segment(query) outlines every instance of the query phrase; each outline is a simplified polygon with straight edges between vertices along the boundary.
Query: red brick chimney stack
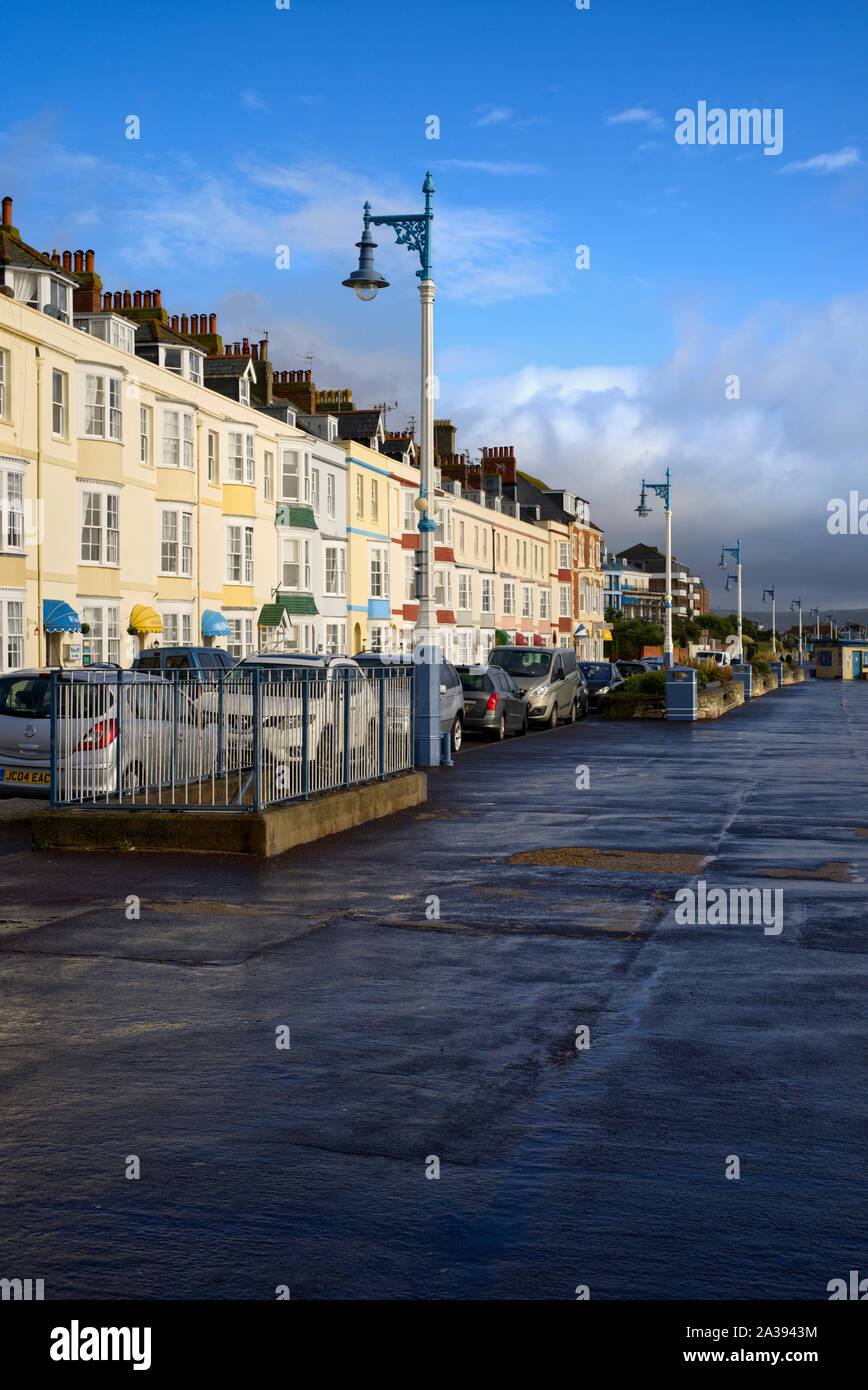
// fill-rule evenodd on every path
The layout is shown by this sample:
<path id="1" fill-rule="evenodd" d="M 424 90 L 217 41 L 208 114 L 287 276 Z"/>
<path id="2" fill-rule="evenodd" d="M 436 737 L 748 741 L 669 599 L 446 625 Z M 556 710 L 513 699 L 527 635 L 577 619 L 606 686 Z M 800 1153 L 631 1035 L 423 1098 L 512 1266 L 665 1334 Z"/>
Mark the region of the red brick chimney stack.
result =
<path id="1" fill-rule="evenodd" d="M 7 195 L 2 198 L 2 225 L 9 228 L 12 224 L 12 212 L 13 200 L 11 196 Z"/>

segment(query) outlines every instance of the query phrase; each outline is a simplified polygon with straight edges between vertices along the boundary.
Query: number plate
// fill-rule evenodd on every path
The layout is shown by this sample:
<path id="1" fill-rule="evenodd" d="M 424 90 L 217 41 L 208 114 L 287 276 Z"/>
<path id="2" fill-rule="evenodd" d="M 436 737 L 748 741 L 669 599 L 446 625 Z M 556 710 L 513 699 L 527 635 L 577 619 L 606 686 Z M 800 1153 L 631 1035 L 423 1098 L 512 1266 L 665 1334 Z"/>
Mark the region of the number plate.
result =
<path id="1" fill-rule="evenodd" d="M 30 769 L 0 768 L 0 784 L 6 785 L 27 783 L 26 784 L 50 785 L 50 772 Z"/>

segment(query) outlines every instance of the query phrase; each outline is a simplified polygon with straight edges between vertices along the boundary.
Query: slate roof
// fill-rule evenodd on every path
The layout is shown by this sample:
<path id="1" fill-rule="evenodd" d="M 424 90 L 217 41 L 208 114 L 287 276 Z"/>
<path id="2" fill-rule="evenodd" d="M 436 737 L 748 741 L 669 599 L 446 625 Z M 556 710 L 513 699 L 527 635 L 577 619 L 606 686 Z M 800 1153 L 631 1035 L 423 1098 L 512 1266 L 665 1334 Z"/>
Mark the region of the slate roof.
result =
<path id="1" fill-rule="evenodd" d="M 303 504 L 299 505 L 281 503 L 276 506 L 275 524 L 295 528 L 318 529 L 313 510 L 311 506 Z"/>
<path id="2" fill-rule="evenodd" d="M 258 627 L 279 627 L 284 611 L 289 615 L 317 615 L 318 611 L 313 597 L 309 595 L 297 594 L 299 595 L 283 595 L 275 602 L 263 605 L 258 620 Z"/>
<path id="3" fill-rule="evenodd" d="M 136 332 L 136 349 L 153 344 L 160 344 L 194 349 L 203 352 L 202 346 L 195 339 L 180 333 L 158 319 L 148 319 L 142 320 L 128 319 L 134 324 Z M 113 312 L 123 315 L 123 310 L 117 310 Z"/>
<path id="4" fill-rule="evenodd" d="M 10 228 L 0 229 L 0 264 L 26 269 L 47 270 L 61 277 L 71 285 L 76 285 L 78 282 L 73 274 L 54 264 L 50 258 L 21 241 L 20 237 L 10 234 Z"/>
<path id="5" fill-rule="evenodd" d="M 377 410 L 358 410 L 350 412 L 340 412 L 331 410 L 327 413 L 333 414 L 338 420 L 338 437 L 347 440 L 365 441 L 377 436 L 381 425 L 382 413 Z"/>

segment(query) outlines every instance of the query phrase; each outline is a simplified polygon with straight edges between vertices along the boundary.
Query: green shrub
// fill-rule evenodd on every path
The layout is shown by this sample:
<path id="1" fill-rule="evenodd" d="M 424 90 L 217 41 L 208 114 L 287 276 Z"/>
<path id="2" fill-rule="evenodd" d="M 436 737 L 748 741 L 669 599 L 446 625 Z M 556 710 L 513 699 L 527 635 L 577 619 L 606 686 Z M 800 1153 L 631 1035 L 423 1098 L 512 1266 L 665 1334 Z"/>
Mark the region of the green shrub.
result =
<path id="1" fill-rule="evenodd" d="M 661 669 L 632 675 L 626 681 L 624 686 L 619 688 L 616 693 L 620 694 L 641 695 L 665 695 L 665 671 Z"/>
<path id="2" fill-rule="evenodd" d="M 771 675 L 771 667 L 769 662 L 764 659 L 753 657 L 749 663 L 755 671 L 760 674 L 767 675 Z"/>

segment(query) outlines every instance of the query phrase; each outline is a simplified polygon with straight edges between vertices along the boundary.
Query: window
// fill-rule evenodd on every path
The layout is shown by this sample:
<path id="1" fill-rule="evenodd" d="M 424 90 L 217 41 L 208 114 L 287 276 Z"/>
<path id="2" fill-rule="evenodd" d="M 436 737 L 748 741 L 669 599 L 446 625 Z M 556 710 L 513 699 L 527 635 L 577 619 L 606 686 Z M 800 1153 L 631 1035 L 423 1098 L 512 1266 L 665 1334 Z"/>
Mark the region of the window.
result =
<path id="1" fill-rule="evenodd" d="M 68 381 L 67 374 L 59 371 L 52 371 L 52 430 L 54 435 L 65 438 L 67 433 L 67 415 Z"/>
<path id="2" fill-rule="evenodd" d="M 544 588 L 539 592 L 539 616 L 541 620 L 550 620 L 551 616 L 550 591 Z"/>
<path id="3" fill-rule="evenodd" d="M 388 597 L 388 551 L 378 547 L 372 547 L 369 551 L 369 573 L 370 579 L 369 596 L 373 598 L 381 598 Z"/>
<path id="4" fill-rule="evenodd" d="M 165 467 L 183 467 L 187 469 L 193 469 L 193 416 L 191 412 L 174 409 L 162 409 L 162 432 L 161 465 Z"/>
<path id="5" fill-rule="evenodd" d="M 39 308 L 39 284 L 38 277 L 34 272 L 19 270 L 15 270 L 12 274 L 12 282 L 15 299 L 33 308 Z"/>
<path id="6" fill-rule="evenodd" d="M 201 384 L 202 380 L 202 360 L 201 355 L 192 351 L 188 353 L 188 379 L 197 384 Z"/>
<path id="7" fill-rule="evenodd" d="M 107 662 L 120 663 L 120 644 L 119 607 L 113 604 L 82 606 L 81 613 L 82 623 L 89 626 L 90 632 L 82 637 L 83 654 L 90 659 L 86 664 L 93 664 Z"/>
<path id="8" fill-rule="evenodd" d="M 479 530 L 478 526 L 474 526 L 474 548 L 473 550 L 474 558 L 478 558 L 479 554 Z"/>
<path id="9" fill-rule="evenodd" d="M 312 469 L 311 474 L 311 503 L 314 513 L 318 515 L 320 511 L 320 473 L 318 469 Z"/>
<path id="10" fill-rule="evenodd" d="M 534 618 L 533 588 L 529 586 L 522 586 L 522 618 Z"/>
<path id="11" fill-rule="evenodd" d="M 187 576 L 192 576 L 192 512 L 181 508 L 162 507 L 161 512 L 161 534 L 160 573 Z"/>
<path id="12" fill-rule="evenodd" d="M 250 382 L 246 377 L 242 377 L 239 381 L 239 402 L 246 406 L 250 406 Z"/>
<path id="13" fill-rule="evenodd" d="M 281 455 L 281 501 L 295 503 L 303 502 L 310 503 L 310 464 L 309 455 L 301 454 L 298 450 L 284 449 Z"/>
<path id="14" fill-rule="evenodd" d="M 208 432 L 207 441 L 207 479 L 209 484 L 216 484 L 218 479 L 219 457 L 219 452 L 218 435 L 214 432 Z"/>
<path id="15" fill-rule="evenodd" d="M 24 546 L 24 512 L 23 491 L 24 475 L 22 471 L 4 470 L 0 472 L 0 507 L 2 530 L 0 534 L 0 550 L 22 550 Z"/>
<path id="16" fill-rule="evenodd" d="M 417 598 L 416 589 L 416 556 L 417 552 L 413 551 L 404 553 L 404 597 L 405 601 L 413 601 Z"/>
<path id="17" fill-rule="evenodd" d="M 326 546 L 325 551 L 325 593 L 333 595 L 344 595 L 346 591 L 346 553 L 343 547 Z"/>
<path id="18" fill-rule="evenodd" d="M 565 618 L 570 616 L 570 586 L 562 583 L 559 587 L 559 616 Z"/>
<path id="19" fill-rule="evenodd" d="M 84 379 L 84 435 L 91 437 L 121 440 L 121 383 L 119 378 L 102 376 L 88 373 Z"/>
<path id="20" fill-rule="evenodd" d="M 306 540 L 285 539 L 283 545 L 282 588 L 298 591 L 302 590 L 309 592 L 311 587 L 310 542 Z"/>
<path id="21" fill-rule="evenodd" d="M 372 521 L 376 523 L 378 519 L 378 485 L 377 481 L 372 479 L 370 486 L 370 503 L 371 509 L 370 513 Z"/>
<path id="22" fill-rule="evenodd" d="M 69 316 L 69 286 L 50 278 L 49 283 L 49 306 L 56 311 L 58 316 L 68 322 Z"/>
<path id="23" fill-rule="evenodd" d="M 192 645 L 192 615 L 189 611 L 161 609 L 161 616 L 163 627 L 162 644 L 166 646 L 185 645 Z"/>
<path id="24" fill-rule="evenodd" d="M 117 566 L 119 562 L 119 495 L 113 492 L 87 487 L 82 489 L 82 510 L 80 563 L 112 566 Z"/>
<path id="25" fill-rule="evenodd" d="M 327 473 L 327 514 L 330 519 L 334 519 L 336 515 L 336 481 L 334 473 Z"/>
<path id="26" fill-rule="evenodd" d="M 459 610 L 470 610 L 472 606 L 471 589 L 471 574 L 464 572 L 458 574 L 458 606 Z"/>
<path id="27" fill-rule="evenodd" d="M 228 481 L 253 485 L 255 481 L 255 434 L 237 431 L 230 431 L 228 435 L 227 463 L 226 476 Z"/>
<path id="28" fill-rule="evenodd" d="M 515 584 L 509 581 L 505 581 L 503 585 L 503 610 L 504 615 L 514 615 L 515 611 Z"/>
<path id="29" fill-rule="evenodd" d="M 263 477 L 263 487 L 265 500 L 271 500 L 272 496 L 272 488 L 274 457 L 272 453 L 267 452 L 264 454 Z"/>
<path id="30" fill-rule="evenodd" d="M 357 475 L 356 480 L 356 518 L 362 518 L 364 514 L 363 499 L 363 479 Z"/>
<path id="31" fill-rule="evenodd" d="M 140 463 L 145 466 L 150 466 L 152 461 L 151 442 L 152 431 L 151 420 L 151 411 L 148 407 L 140 406 Z"/>
<path id="32" fill-rule="evenodd" d="M 227 652 L 236 659 L 240 659 L 254 651 L 253 624 L 253 618 L 245 615 L 235 616 L 225 613 L 230 629 L 230 634 L 227 640 Z"/>
<path id="33" fill-rule="evenodd" d="M 568 542 L 560 542 L 558 548 L 559 552 L 558 567 L 562 569 L 566 569 L 570 568 L 570 548 Z"/>
<path id="34" fill-rule="evenodd" d="M 0 599 L 0 669 L 7 671 L 19 669 L 24 665 L 24 597 L 12 599 L 8 598 Z"/>
<path id="35" fill-rule="evenodd" d="M 7 385 L 8 373 L 8 353 L 4 350 L 0 348 L 0 418 L 7 418 L 8 398 L 8 389 Z"/>
<path id="36" fill-rule="evenodd" d="M 346 648 L 346 623 L 327 623 L 325 629 L 325 649 L 327 654 L 334 655 L 343 653 Z"/>
<path id="37" fill-rule="evenodd" d="M 494 613 L 494 582 L 493 578 L 482 576 L 481 608 L 481 612 L 486 613 Z"/>
<path id="38" fill-rule="evenodd" d="M 413 489 L 409 488 L 403 488 L 403 519 L 402 524 L 404 533 L 414 533 L 417 529 L 417 519 L 415 507 L 415 497 Z"/>
<path id="39" fill-rule="evenodd" d="M 443 545 L 451 545 L 451 512 L 446 509 L 442 509 L 439 518 L 436 522 L 435 537 L 435 544 Z"/>
<path id="40" fill-rule="evenodd" d="M 438 607 L 452 609 L 452 575 L 450 570 L 435 570 L 434 577 L 434 593 L 435 603 Z"/>
<path id="41" fill-rule="evenodd" d="M 231 523 L 226 526 L 226 582 L 236 584 L 253 584 L 253 526 Z"/>
<path id="42" fill-rule="evenodd" d="M 465 524 L 463 520 L 459 520 L 458 527 L 458 545 L 459 553 L 464 554 L 465 546 Z"/>

